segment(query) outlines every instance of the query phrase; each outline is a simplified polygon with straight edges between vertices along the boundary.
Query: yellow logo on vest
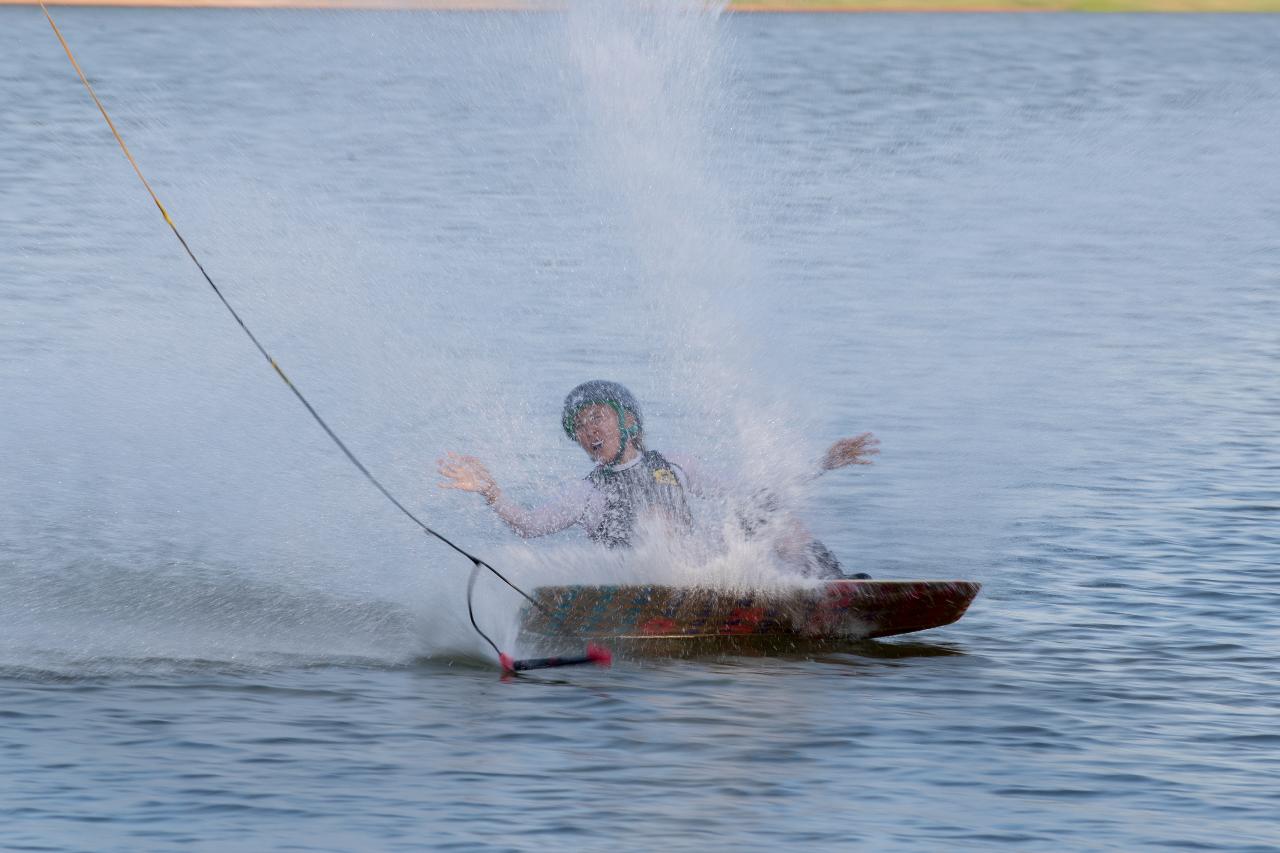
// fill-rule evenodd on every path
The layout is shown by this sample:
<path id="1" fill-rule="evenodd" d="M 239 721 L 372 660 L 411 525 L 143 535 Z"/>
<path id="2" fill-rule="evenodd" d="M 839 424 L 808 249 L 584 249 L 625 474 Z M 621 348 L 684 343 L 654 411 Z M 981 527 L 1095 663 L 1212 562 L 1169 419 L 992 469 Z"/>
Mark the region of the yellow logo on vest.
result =
<path id="1" fill-rule="evenodd" d="M 663 468 L 655 470 L 653 475 L 656 482 L 661 484 L 673 486 L 679 486 L 678 480 L 671 470 Z"/>

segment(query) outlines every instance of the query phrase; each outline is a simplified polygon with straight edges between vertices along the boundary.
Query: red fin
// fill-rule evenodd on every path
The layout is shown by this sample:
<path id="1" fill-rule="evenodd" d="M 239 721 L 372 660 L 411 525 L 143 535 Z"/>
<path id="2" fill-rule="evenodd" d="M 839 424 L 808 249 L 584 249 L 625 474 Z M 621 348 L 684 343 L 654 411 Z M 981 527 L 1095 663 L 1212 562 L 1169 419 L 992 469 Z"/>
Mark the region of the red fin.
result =
<path id="1" fill-rule="evenodd" d="M 586 651 L 588 659 L 602 666 L 610 666 L 612 662 L 612 655 L 610 651 L 604 647 L 593 644 L 588 644 Z"/>

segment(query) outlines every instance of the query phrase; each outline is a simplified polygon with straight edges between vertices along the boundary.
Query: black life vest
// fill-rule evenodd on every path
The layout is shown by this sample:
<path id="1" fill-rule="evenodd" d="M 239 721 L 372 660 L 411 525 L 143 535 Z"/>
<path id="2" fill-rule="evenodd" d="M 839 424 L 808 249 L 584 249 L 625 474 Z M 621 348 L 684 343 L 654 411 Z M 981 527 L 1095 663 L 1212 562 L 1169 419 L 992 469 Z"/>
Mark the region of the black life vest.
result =
<path id="1" fill-rule="evenodd" d="M 629 547 L 638 518 L 645 512 L 654 511 L 681 532 L 691 532 L 692 518 L 675 466 L 656 451 L 644 451 L 639 462 L 621 471 L 612 470 L 602 465 L 593 470 L 586 479 L 605 496 L 605 506 L 601 520 L 597 526 L 587 531 L 589 538 L 610 548 Z"/>

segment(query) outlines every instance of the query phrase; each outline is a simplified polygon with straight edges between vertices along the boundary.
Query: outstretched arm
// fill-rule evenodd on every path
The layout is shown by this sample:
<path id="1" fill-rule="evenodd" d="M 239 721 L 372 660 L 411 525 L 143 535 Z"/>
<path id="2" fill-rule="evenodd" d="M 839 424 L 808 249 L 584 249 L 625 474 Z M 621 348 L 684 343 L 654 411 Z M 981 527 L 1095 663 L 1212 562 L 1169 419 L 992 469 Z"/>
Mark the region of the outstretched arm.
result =
<path id="1" fill-rule="evenodd" d="M 517 535 L 527 538 L 550 534 L 568 528 L 581 518 L 588 496 L 571 491 L 557 501 L 534 510 L 527 510 L 510 501 L 506 500 L 491 474 L 478 458 L 451 452 L 437 460 L 438 471 L 447 480 L 438 484 L 441 488 L 457 489 L 481 494 L 496 513 Z"/>
<path id="2" fill-rule="evenodd" d="M 879 441 L 870 431 L 850 438 L 844 438 L 837 441 L 827 450 L 816 469 L 798 477 L 801 482 L 815 478 L 827 471 L 853 464 L 860 465 L 872 465 L 871 457 L 880 454 Z M 722 497 L 731 495 L 740 490 L 743 485 L 706 468 L 693 457 L 670 453 L 667 458 L 676 466 L 682 485 L 695 495 L 706 498 Z"/>

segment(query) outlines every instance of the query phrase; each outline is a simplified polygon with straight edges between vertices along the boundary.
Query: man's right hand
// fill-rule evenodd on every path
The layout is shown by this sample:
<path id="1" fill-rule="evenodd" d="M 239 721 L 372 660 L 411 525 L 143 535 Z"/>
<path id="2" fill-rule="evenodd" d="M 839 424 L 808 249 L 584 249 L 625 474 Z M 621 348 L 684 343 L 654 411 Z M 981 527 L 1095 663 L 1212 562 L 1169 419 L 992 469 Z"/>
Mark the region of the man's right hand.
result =
<path id="1" fill-rule="evenodd" d="M 437 460 L 437 467 L 440 474 L 448 479 L 444 482 L 438 483 L 438 487 L 479 493 L 491 504 L 499 498 L 500 491 L 492 476 L 482 462 L 476 457 L 450 452 Z"/>

